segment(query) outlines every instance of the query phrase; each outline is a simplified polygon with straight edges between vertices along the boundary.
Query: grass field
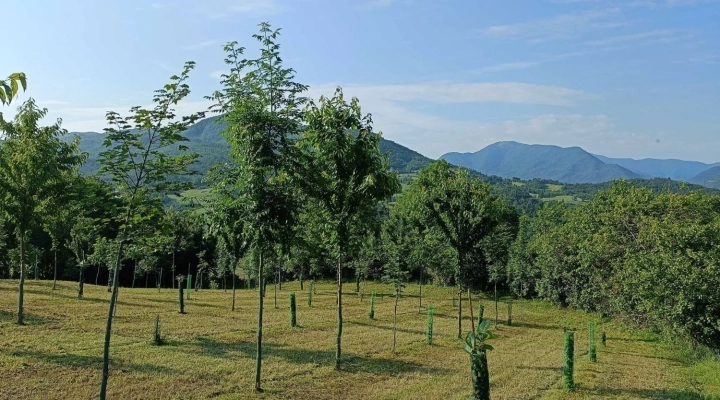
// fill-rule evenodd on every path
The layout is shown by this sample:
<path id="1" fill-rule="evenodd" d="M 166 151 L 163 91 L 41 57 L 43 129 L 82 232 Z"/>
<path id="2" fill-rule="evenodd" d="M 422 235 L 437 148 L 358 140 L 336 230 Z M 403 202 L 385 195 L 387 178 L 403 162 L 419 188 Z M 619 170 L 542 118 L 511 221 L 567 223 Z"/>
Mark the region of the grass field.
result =
<path id="1" fill-rule="evenodd" d="M 469 358 L 456 338 L 456 313 L 449 288 L 424 287 L 424 304 L 436 305 L 434 345 L 424 343 L 425 313 L 418 314 L 418 286 L 411 285 L 400 300 L 398 323 L 398 353 L 391 354 L 393 297 L 377 298 L 375 321 L 368 320 L 369 295 L 360 300 L 351 284 L 344 285 L 343 371 L 333 371 L 336 308 L 333 284 L 318 284 L 311 309 L 307 304 L 307 288 L 301 293 L 297 282 L 286 283 L 278 294 L 278 309 L 273 306 L 274 292 L 269 285 L 266 300 L 263 372 L 264 395 L 253 394 L 257 291 L 238 290 L 238 310 L 230 312 L 231 291 L 215 290 L 192 291 L 184 316 L 177 313 L 177 292 L 170 289 L 121 289 L 113 332 L 108 399 L 444 399 L 466 399 L 471 389 Z M 488 354 L 493 399 L 720 399 L 720 362 L 693 363 L 649 333 L 628 330 L 616 322 L 598 325 L 598 332 L 607 331 L 607 348 L 598 343 L 598 364 L 587 361 L 587 324 L 594 316 L 571 310 L 561 310 L 542 302 L 525 302 L 521 318 L 521 304 L 514 302 L 512 327 L 505 324 L 507 305 L 500 303 L 498 337 L 491 341 L 496 350 Z M 103 287 L 87 285 L 84 301 L 76 300 L 76 283 L 62 281 L 54 292 L 49 281 L 28 281 L 26 289 L 27 326 L 17 326 L 11 323 L 16 305 L 16 281 L 0 281 L 0 399 L 96 399 L 100 381 L 103 335 L 109 295 Z M 564 327 L 576 329 L 576 393 L 566 393 L 560 390 Z M 288 297 L 291 290 L 298 291 L 298 328 L 289 327 Z M 166 346 L 151 346 L 153 322 L 158 314 Z M 390 294 L 389 286 L 374 283 L 366 289 Z M 494 316 L 494 304 L 485 298 L 486 317 Z M 470 330 L 469 315 L 463 326 Z"/>

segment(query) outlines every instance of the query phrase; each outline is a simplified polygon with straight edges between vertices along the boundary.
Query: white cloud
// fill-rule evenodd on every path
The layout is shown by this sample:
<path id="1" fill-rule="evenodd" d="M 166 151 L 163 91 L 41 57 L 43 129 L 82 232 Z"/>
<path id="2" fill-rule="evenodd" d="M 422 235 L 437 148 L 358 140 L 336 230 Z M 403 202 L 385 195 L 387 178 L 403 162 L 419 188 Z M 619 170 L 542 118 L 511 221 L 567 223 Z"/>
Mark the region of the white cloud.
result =
<path id="1" fill-rule="evenodd" d="M 505 83 L 440 83 L 405 85 L 347 85 L 343 86 L 344 93 L 349 96 L 355 96 L 361 98 L 370 97 L 394 102 L 409 101 L 423 101 L 443 104 L 492 102 L 522 104 L 535 104 L 565 106 L 575 105 L 577 101 L 588 96 L 582 91 L 561 87 L 512 82 Z M 333 94 L 335 86 L 331 85 L 311 86 L 310 93 L 329 96 Z"/>
<path id="2" fill-rule="evenodd" d="M 219 42 L 215 40 L 207 40 L 209 41 L 205 41 L 185 46 L 186 49 L 197 49 L 216 45 Z"/>
<path id="3" fill-rule="evenodd" d="M 627 24 L 621 20 L 621 12 L 619 7 L 599 10 L 591 10 L 575 13 L 564 14 L 549 18 L 513 24 L 489 26 L 481 31 L 484 35 L 490 37 L 500 37 L 524 39 L 532 43 L 542 42 L 554 39 L 572 37 L 585 32 L 610 29 Z"/>
<path id="4" fill-rule="evenodd" d="M 482 73 L 499 72 L 514 70 L 531 68 L 545 63 L 562 60 L 573 57 L 589 54 L 585 51 L 579 52 L 567 53 L 546 57 L 538 60 L 530 61 L 523 61 L 503 63 L 496 64 L 485 67 L 479 68 L 476 72 Z"/>
<path id="5" fill-rule="evenodd" d="M 678 30 L 664 29 L 666 30 L 656 30 L 624 35 L 616 36 L 599 40 L 589 41 L 587 44 L 598 46 L 616 45 L 620 44 L 635 43 L 641 44 L 658 43 L 667 43 L 679 41 L 683 37 Z"/>

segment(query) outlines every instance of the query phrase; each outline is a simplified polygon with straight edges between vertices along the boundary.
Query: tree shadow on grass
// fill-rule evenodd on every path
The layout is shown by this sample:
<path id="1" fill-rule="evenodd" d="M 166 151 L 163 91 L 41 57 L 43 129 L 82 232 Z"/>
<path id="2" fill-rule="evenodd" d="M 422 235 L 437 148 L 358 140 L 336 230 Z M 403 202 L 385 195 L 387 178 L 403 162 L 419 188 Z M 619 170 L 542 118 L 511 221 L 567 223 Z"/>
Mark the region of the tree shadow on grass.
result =
<path id="1" fill-rule="evenodd" d="M 42 325 L 55 322 L 58 320 L 50 317 L 42 317 L 31 314 L 25 313 L 23 318 L 24 322 L 24 325 Z M 16 315 L 14 313 L 0 310 L 0 322 L 10 322 L 14 323 L 16 319 Z"/>
<path id="2" fill-rule="evenodd" d="M 72 354 L 50 354 L 36 351 L 26 350 L 19 350 L 1 349 L 0 353 L 4 353 L 11 356 L 43 362 L 61 365 L 67 367 L 100 369 L 102 366 L 103 358 L 99 356 L 91 356 Z M 166 367 L 155 365 L 130 363 L 111 358 L 110 363 L 110 370 L 126 372 L 172 374 L 174 370 Z"/>
<path id="3" fill-rule="evenodd" d="M 410 361 L 388 358 L 377 358 L 365 357 L 349 354 L 341 357 L 341 370 L 345 372 L 359 372 L 377 374 L 416 373 L 439 374 L 446 373 L 446 369 L 431 367 Z M 312 350 L 293 348 L 283 344 L 265 343 L 262 348 L 264 358 L 276 357 L 295 364 L 308 364 L 318 366 L 330 366 L 334 365 L 335 350 Z M 239 352 L 248 357 L 254 358 L 256 354 L 256 342 L 241 342 L 233 343 L 223 342 L 208 338 L 196 338 L 196 344 L 202 354 L 217 357 L 225 357 L 230 352 Z"/>
<path id="4" fill-rule="evenodd" d="M 611 337 L 607 337 L 608 342 L 609 341 L 613 341 L 634 342 L 638 342 L 655 343 L 659 341 L 659 338 L 651 338 L 647 339 L 641 338 L 627 338 Z"/>
<path id="5" fill-rule="evenodd" d="M 591 390 L 592 394 L 597 394 L 610 397 L 631 396 L 646 399 L 662 399 L 685 400 L 720 400 L 720 396 L 704 395 L 694 391 L 689 390 L 663 389 L 625 389 L 601 388 L 597 390 Z"/>
<path id="6" fill-rule="evenodd" d="M 394 329 L 391 327 L 368 323 L 352 321 L 346 321 L 345 324 L 352 325 L 356 325 L 373 328 L 381 329 L 391 331 Z M 402 328 L 397 328 L 397 331 L 407 333 L 421 335 L 425 335 L 425 331 L 418 330 L 414 330 Z"/>

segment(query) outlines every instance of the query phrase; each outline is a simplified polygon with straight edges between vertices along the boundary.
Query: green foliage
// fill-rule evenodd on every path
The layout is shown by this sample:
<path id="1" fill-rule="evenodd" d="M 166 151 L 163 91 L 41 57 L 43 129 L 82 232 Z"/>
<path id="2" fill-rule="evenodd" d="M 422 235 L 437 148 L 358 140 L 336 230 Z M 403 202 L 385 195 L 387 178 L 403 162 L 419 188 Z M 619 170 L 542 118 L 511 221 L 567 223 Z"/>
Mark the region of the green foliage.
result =
<path id="1" fill-rule="evenodd" d="M 590 362 L 596 363 L 597 361 L 596 337 L 596 321 L 590 321 L 588 327 L 588 354 Z"/>
<path id="2" fill-rule="evenodd" d="M 482 305 L 481 301 L 478 307 L 478 316 L 476 330 L 477 332 L 480 328 L 480 324 L 483 322 L 484 318 L 484 312 L 485 308 L 483 303 Z"/>
<path id="3" fill-rule="evenodd" d="M 21 87 L 24 92 L 27 87 L 27 79 L 25 73 L 20 72 L 11 74 L 8 78 L 4 80 L 0 80 L 0 104 L 9 105 L 19 92 Z"/>
<path id="4" fill-rule="evenodd" d="M 290 317 L 291 327 L 296 327 L 297 325 L 296 310 L 296 299 L 295 292 L 291 292 L 290 295 Z"/>
<path id="5" fill-rule="evenodd" d="M 426 338 L 427 344 L 432 345 L 433 333 L 433 321 L 435 309 L 435 307 L 431 305 L 427 308 L 426 332 Z"/>
<path id="6" fill-rule="evenodd" d="M 489 400 L 490 396 L 489 371 L 487 360 L 487 351 L 493 350 L 492 346 L 485 341 L 496 337 L 490 330 L 490 320 L 484 320 L 478 327 L 475 332 L 468 332 L 465 339 L 465 344 L 463 348 L 470 356 L 473 385 L 473 393 L 475 399 Z"/>
<path id="7" fill-rule="evenodd" d="M 562 383 L 563 381 L 563 388 L 567 390 L 574 390 L 574 376 L 573 378 L 574 370 L 574 332 L 570 331 L 566 331 L 564 334 L 564 353 L 563 376 Z"/>

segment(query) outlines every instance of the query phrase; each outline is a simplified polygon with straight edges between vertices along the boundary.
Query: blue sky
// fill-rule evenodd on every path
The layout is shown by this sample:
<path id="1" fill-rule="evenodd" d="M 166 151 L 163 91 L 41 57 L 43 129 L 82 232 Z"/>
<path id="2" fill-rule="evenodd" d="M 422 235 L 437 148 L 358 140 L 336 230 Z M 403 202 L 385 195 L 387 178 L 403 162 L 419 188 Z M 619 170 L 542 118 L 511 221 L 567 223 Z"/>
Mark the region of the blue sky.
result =
<path id="1" fill-rule="evenodd" d="M 19 70 L 28 74 L 29 88 L 18 100 L 32 97 L 50 110 L 49 118 L 63 118 L 63 126 L 71 131 L 102 131 L 106 110 L 125 111 L 131 106 L 149 104 L 154 90 L 160 87 L 189 60 L 198 62 L 190 80 L 192 95 L 177 108 L 180 113 L 205 109 L 208 104 L 202 97 L 219 88 L 219 76 L 224 70 L 222 44 L 234 40 L 253 51 L 258 22 L 267 21 L 282 29 L 281 46 L 286 65 L 297 70 L 297 81 L 311 85 L 310 96 L 331 95 L 335 86 L 341 85 L 347 95 L 357 96 L 365 112 L 372 113 L 376 129 L 387 137 L 433 158 L 450 151 L 475 151 L 500 140 L 582 147 L 591 152 L 618 157 L 680 158 L 711 162 L 720 160 L 720 1 L 711 0 L 329 0 L 3 0 L 4 33 L 0 38 L 2 76 Z M 1 110 L 12 115 L 16 103 Z"/>

